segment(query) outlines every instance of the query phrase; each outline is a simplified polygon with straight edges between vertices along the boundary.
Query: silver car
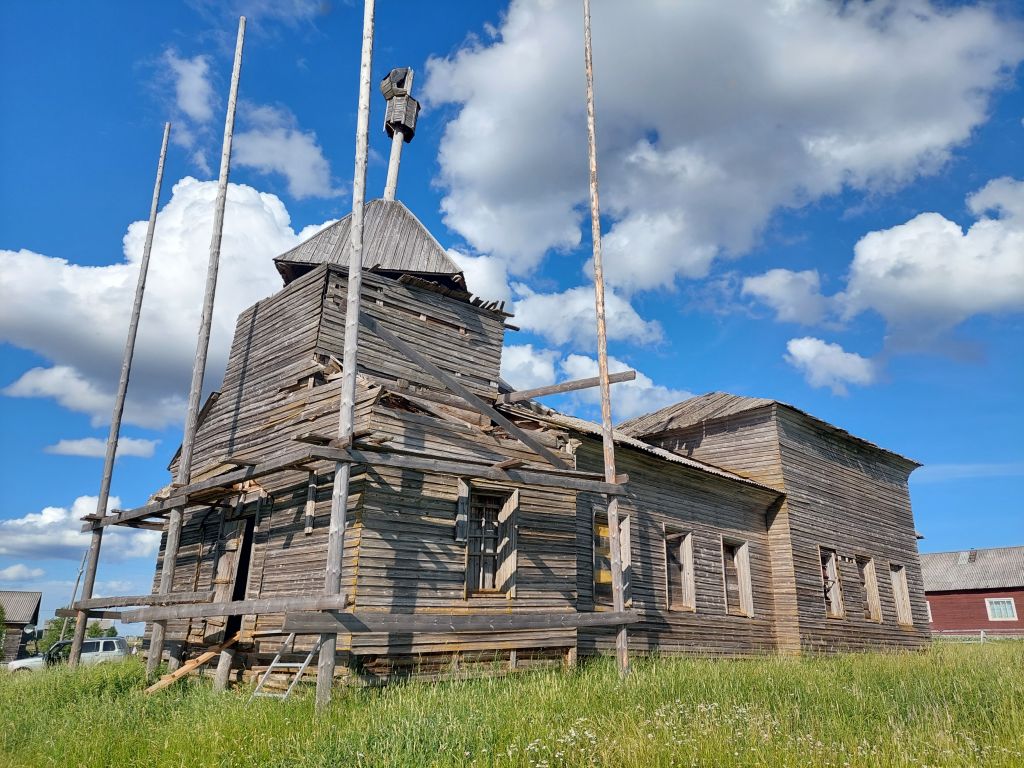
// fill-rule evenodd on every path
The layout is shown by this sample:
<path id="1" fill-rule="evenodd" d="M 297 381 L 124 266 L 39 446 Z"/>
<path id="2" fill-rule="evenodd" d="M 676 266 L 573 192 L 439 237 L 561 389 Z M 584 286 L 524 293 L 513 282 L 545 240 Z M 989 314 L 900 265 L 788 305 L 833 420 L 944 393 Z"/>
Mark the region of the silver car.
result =
<path id="1" fill-rule="evenodd" d="M 128 654 L 128 644 L 124 637 L 87 638 L 82 644 L 81 661 L 82 665 L 89 665 L 124 659 Z M 12 672 L 38 671 L 50 666 L 66 663 L 70 652 L 71 640 L 58 641 L 44 653 L 7 663 L 7 669 Z"/>

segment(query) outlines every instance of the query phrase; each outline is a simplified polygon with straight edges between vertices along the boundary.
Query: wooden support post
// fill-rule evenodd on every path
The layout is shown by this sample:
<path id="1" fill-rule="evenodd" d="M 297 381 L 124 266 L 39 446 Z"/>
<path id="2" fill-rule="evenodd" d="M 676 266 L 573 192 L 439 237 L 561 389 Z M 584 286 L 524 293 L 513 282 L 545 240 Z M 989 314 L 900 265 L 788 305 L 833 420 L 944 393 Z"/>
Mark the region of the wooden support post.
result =
<path id="1" fill-rule="evenodd" d="M 189 485 L 191 477 L 191 467 L 211 330 L 229 177 L 231 148 L 243 49 L 246 18 L 242 16 L 239 21 L 224 133 L 218 186 L 214 215 L 207 275 L 183 439 L 176 481 L 179 486 Z M 180 538 L 184 509 L 183 505 L 172 510 L 169 519 L 159 593 L 165 594 L 171 591 Z M 166 626 L 158 622 L 153 626 L 147 670 L 152 672 L 159 663 L 162 652 Z"/>
<path id="2" fill-rule="evenodd" d="M 584 12 L 584 29 L 590 198 L 599 371 L 602 419 L 602 430 L 605 477 L 607 482 L 614 482 L 616 477 L 613 427 L 610 396 L 605 309 L 605 289 L 603 275 L 596 139 L 596 125 L 594 99 L 590 0 L 583 0 Z M 607 509 L 609 530 L 613 604 L 613 611 L 621 613 L 625 611 L 618 502 L 618 496 L 609 496 Z M 627 625 L 621 624 L 616 632 L 616 657 L 619 674 L 624 677 L 629 671 Z"/>
<path id="3" fill-rule="evenodd" d="M 121 371 L 107 441 L 102 479 L 97 501 L 96 515 L 101 518 L 106 515 L 113 469 L 115 462 L 120 429 L 130 375 L 156 223 L 165 161 L 170 131 L 170 123 L 165 123 L 148 225 L 123 357 Z M 86 555 L 82 599 L 89 599 L 93 593 L 102 539 L 102 528 L 97 528 L 91 533 L 90 545 Z M 69 655 L 69 666 L 77 667 L 86 630 L 87 619 L 83 611 L 78 616 Z"/>
<path id="4" fill-rule="evenodd" d="M 350 233 L 350 253 L 343 353 L 343 372 L 340 396 L 338 439 L 346 446 L 352 442 L 356 382 L 363 247 L 363 227 L 370 105 L 370 84 L 372 64 L 375 0 L 364 0 L 361 58 Z M 344 544 L 351 465 L 349 461 L 339 461 L 335 463 L 324 592 L 327 596 L 341 593 Z M 336 662 L 337 633 L 322 633 L 319 655 L 315 701 L 316 709 L 321 710 L 330 703 Z"/>
<path id="5" fill-rule="evenodd" d="M 87 549 L 83 556 L 76 578 L 73 589 L 69 606 L 74 606 L 76 602 L 79 587 L 90 549 Z M 63 640 L 66 633 L 68 622 L 70 616 L 64 616 L 59 640 Z"/>
<path id="6" fill-rule="evenodd" d="M 305 506 L 304 534 L 308 535 L 312 533 L 314 525 L 316 503 L 318 492 L 318 476 L 315 470 L 310 470 L 308 474 L 307 489 L 307 494 Z"/>

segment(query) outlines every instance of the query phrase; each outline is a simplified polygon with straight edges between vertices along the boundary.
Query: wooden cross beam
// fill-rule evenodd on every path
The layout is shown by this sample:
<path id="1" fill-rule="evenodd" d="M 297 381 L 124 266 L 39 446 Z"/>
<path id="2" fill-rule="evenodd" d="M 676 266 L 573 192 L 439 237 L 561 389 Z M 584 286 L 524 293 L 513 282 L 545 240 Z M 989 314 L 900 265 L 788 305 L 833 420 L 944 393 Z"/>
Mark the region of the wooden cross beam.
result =
<path id="1" fill-rule="evenodd" d="M 538 397 L 596 387 L 600 385 L 600 377 L 591 377 L 530 389 L 517 391 L 499 395 L 494 402 L 498 404 L 509 404 L 532 399 Z M 608 378 L 610 384 L 631 381 L 636 378 L 636 370 L 630 370 L 623 372 L 610 374 Z"/>

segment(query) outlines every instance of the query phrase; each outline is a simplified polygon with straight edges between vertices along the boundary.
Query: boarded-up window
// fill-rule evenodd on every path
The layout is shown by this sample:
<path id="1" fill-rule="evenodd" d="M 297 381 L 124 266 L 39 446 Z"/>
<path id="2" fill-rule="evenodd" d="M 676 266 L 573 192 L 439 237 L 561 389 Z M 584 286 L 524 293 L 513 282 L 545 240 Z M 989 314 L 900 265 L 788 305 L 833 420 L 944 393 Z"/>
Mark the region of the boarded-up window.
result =
<path id="1" fill-rule="evenodd" d="M 900 565 L 890 565 L 890 573 L 892 588 L 898 623 L 902 625 L 912 625 L 913 623 L 910 601 L 905 568 Z"/>
<path id="2" fill-rule="evenodd" d="M 834 550 L 819 548 L 824 604 L 827 616 L 835 618 L 844 616 L 844 612 L 841 587 L 838 569 L 837 555 Z"/>
<path id="3" fill-rule="evenodd" d="M 747 542 L 726 538 L 722 538 L 723 577 L 725 589 L 726 611 L 729 615 L 752 616 L 753 612 L 752 590 L 749 563 L 749 548 Z"/>
<path id="4" fill-rule="evenodd" d="M 515 574 L 517 563 L 517 512 L 519 496 L 518 492 L 510 493 L 469 489 L 466 541 L 467 551 L 466 594 L 506 594 L 511 597 L 515 597 Z"/>
<path id="5" fill-rule="evenodd" d="M 863 610 L 865 619 L 877 622 L 881 621 L 881 612 L 876 571 L 873 558 L 868 557 L 858 557 L 856 561 L 864 600 Z"/>
<path id="6" fill-rule="evenodd" d="M 607 511 L 595 510 L 593 517 L 593 544 L 594 602 L 598 605 L 613 606 L 611 556 L 611 542 Z M 628 606 L 632 604 L 631 583 L 632 568 L 631 562 L 630 517 L 619 515 L 619 531 L 620 553 L 622 572 L 624 605 Z"/>
<path id="7" fill-rule="evenodd" d="M 667 602 L 669 610 L 695 610 L 695 586 L 692 541 L 692 533 L 665 528 L 664 536 Z"/>

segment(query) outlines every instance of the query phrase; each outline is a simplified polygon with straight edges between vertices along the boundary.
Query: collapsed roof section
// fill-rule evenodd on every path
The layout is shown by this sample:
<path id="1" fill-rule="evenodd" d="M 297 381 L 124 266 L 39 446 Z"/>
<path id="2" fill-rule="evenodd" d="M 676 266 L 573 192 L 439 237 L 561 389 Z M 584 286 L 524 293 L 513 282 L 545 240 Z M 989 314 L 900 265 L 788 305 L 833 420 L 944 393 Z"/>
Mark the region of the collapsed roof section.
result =
<path id="1" fill-rule="evenodd" d="M 396 200 L 375 199 L 367 203 L 364 210 L 363 251 L 363 268 L 394 276 L 404 274 L 426 277 L 447 287 L 465 290 L 465 281 L 461 270 L 438 242 L 411 211 L 402 203 Z M 286 285 L 321 264 L 331 264 L 348 268 L 351 252 L 350 237 L 351 213 L 291 250 L 274 259 L 275 264 Z"/>

